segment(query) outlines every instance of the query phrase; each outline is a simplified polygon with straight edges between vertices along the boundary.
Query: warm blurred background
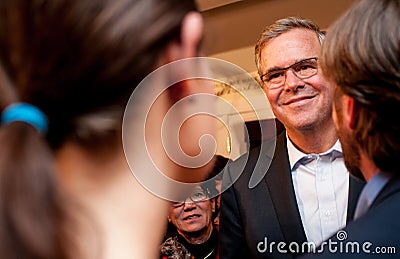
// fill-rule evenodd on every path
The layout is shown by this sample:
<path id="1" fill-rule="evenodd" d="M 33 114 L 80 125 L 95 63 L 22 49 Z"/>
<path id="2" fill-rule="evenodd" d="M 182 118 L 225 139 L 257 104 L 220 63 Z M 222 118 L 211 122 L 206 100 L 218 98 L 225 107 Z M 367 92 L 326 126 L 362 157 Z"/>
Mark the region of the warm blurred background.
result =
<path id="1" fill-rule="evenodd" d="M 272 23 L 277 19 L 289 16 L 297 16 L 310 19 L 317 23 L 321 28 L 325 29 L 345 10 L 355 1 L 353 0 L 197 0 L 199 8 L 202 12 L 206 22 L 204 46 L 208 55 L 227 60 L 240 66 L 249 72 L 255 71 L 255 67 L 253 59 L 253 47 L 260 33 L 265 26 Z"/>

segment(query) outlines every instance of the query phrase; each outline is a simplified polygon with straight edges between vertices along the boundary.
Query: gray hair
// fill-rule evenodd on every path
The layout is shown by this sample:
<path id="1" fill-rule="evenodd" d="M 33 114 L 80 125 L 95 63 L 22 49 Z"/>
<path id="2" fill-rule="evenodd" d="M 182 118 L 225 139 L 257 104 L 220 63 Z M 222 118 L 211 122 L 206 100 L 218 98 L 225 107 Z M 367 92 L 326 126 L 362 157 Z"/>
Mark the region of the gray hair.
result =
<path id="1" fill-rule="evenodd" d="M 313 22 L 309 20 L 295 17 L 288 17 L 276 21 L 272 24 L 264 29 L 261 34 L 259 39 L 255 47 L 255 61 L 257 66 L 258 72 L 261 76 L 262 73 L 261 68 L 261 51 L 266 44 L 271 40 L 281 35 L 282 34 L 294 29 L 304 29 L 314 31 L 320 42 L 322 44 L 325 37 L 325 32 L 321 31 L 318 25 Z"/>

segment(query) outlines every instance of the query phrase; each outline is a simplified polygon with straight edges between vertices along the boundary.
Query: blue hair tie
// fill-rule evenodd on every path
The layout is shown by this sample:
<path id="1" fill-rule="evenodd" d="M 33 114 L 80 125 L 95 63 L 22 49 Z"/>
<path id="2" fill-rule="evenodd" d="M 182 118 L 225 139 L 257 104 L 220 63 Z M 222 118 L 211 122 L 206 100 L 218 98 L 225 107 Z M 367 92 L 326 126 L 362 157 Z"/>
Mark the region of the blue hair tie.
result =
<path id="1" fill-rule="evenodd" d="M 13 122 L 18 121 L 24 122 L 29 124 L 36 128 L 41 134 L 45 134 L 47 132 L 48 126 L 46 115 L 39 109 L 35 106 L 26 103 L 22 103 L 14 103 L 6 107 L 1 116 L 1 125 L 7 125 Z"/>

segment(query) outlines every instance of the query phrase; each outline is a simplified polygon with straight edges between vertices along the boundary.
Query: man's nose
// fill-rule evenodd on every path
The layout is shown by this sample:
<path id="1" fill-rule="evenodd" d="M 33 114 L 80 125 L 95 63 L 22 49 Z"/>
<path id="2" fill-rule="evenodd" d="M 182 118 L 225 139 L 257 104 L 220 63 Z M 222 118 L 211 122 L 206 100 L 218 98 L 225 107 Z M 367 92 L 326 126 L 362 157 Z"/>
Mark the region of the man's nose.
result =
<path id="1" fill-rule="evenodd" d="M 288 69 L 285 74 L 285 86 L 284 84 L 285 90 L 288 90 L 297 91 L 298 88 L 300 88 L 304 87 L 305 84 L 303 80 L 298 77 L 292 69 Z"/>

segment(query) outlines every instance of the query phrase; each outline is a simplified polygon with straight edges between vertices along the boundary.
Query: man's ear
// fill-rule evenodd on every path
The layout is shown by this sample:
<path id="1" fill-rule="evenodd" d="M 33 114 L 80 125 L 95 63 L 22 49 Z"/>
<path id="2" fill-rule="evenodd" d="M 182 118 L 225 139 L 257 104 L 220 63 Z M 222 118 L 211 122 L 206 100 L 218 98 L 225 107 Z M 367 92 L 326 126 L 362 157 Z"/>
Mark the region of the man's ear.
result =
<path id="1" fill-rule="evenodd" d="M 175 61 L 181 59 L 194 57 L 198 56 L 198 52 L 200 43 L 202 39 L 203 33 L 203 20 L 201 15 L 197 12 L 189 12 L 184 18 L 181 25 L 181 31 L 180 40 L 171 42 L 168 46 L 166 52 L 166 58 L 167 63 Z"/>
<path id="2" fill-rule="evenodd" d="M 345 95 L 343 99 L 345 107 L 345 112 L 346 110 L 345 116 L 347 117 L 346 120 L 348 123 L 349 128 L 353 130 L 356 126 L 358 121 L 358 111 L 357 106 L 355 102 L 354 98 Z"/>

